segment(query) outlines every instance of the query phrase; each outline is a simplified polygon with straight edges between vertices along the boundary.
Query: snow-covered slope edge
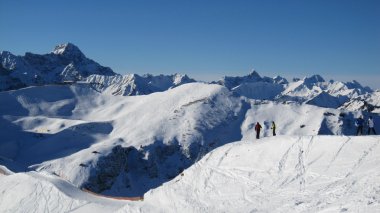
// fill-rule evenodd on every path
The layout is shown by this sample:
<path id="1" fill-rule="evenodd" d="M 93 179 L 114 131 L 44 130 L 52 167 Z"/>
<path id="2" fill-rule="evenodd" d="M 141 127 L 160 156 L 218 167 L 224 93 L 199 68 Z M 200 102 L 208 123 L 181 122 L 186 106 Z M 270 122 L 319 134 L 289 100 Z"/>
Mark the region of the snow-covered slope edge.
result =
<path id="1" fill-rule="evenodd" d="M 0 191 L 2 192 L 0 196 L 0 212 L 69 212 L 73 211 L 80 212 L 114 212 L 126 204 L 128 202 L 118 200 L 102 198 L 82 191 L 63 179 L 56 176 L 45 173 L 27 172 L 29 173 L 18 173 L 6 176 L 0 176 Z"/>
<path id="2" fill-rule="evenodd" d="M 345 211 L 354 212 L 376 212 L 380 210 L 380 158 L 378 154 L 380 150 L 380 137 L 311 136 L 303 137 L 282 136 L 266 138 L 254 143 L 247 141 L 228 144 L 209 153 L 201 160 L 171 181 L 158 188 L 147 192 L 143 203 L 133 203 L 125 206 L 123 212 L 250 212 L 309 212 L 326 211 L 341 212 Z"/>

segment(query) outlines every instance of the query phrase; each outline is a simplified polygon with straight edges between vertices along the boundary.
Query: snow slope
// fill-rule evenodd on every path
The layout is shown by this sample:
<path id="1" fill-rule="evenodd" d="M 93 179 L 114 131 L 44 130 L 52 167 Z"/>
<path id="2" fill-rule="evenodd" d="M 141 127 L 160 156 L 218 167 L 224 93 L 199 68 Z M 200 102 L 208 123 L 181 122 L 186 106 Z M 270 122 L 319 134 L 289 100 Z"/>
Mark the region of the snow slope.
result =
<path id="1" fill-rule="evenodd" d="M 378 154 L 380 150 L 380 137 L 355 137 L 321 136 L 298 137 L 290 136 L 269 137 L 256 142 L 244 141 L 228 144 L 213 151 L 173 180 L 156 189 L 152 190 L 145 194 L 144 203 L 133 203 L 125 206 L 122 212 L 266 212 L 380 212 L 380 158 Z"/>
<path id="2" fill-rule="evenodd" d="M 94 196 L 78 189 L 70 183 L 59 177 L 43 172 L 18 173 L 0 177 L 0 212 L 22 212 L 26 210 L 37 212 L 148 212 L 376 212 L 380 211 L 380 158 L 378 154 L 380 150 L 380 136 L 353 137 L 341 136 L 277 136 L 264 138 L 254 142 L 250 141 L 242 141 L 227 144 L 212 151 L 192 166 L 170 181 L 157 188 L 145 193 L 143 201 L 122 201 Z"/>

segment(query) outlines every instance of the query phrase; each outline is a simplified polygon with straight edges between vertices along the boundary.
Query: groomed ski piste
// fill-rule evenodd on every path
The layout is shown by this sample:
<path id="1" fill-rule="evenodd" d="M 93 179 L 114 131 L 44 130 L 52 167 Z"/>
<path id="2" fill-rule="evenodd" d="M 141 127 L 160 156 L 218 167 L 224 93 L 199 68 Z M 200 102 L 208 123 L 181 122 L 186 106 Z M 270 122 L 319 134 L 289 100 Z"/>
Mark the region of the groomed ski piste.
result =
<path id="1" fill-rule="evenodd" d="M 344 112 L 336 109 L 324 108 L 303 104 L 252 100 L 237 96 L 223 86 L 198 83 L 190 83 L 165 91 L 143 96 L 124 97 L 101 94 L 84 85 L 31 87 L 13 91 L 1 92 L 0 97 L 3 103 L 0 107 L 0 137 L 0 212 L 376 212 L 380 211 L 380 136 L 349 136 L 354 134 L 353 120 L 361 112 Z M 264 128 L 259 140 L 255 139 L 253 124 L 259 120 Z M 276 121 L 278 136 L 272 137 L 269 125 L 272 120 Z M 127 199 L 140 196 L 144 199 L 133 201 Z M 377 116 L 375 122 L 380 123 Z"/>

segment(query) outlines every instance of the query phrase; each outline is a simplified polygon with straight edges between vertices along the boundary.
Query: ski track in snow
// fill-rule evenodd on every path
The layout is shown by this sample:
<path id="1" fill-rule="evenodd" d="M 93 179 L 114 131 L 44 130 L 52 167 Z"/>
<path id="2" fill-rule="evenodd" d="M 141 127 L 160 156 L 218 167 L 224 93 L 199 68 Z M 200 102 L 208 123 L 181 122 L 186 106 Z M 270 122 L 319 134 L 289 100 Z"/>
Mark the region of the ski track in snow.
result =
<path id="1" fill-rule="evenodd" d="M 342 144 L 339 148 L 335 155 L 334 155 L 326 169 L 326 172 L 338 157 L 342 150 L 351 139 L 351 137 L 347 137 L 349 138 L 343 143 Z"/>
<path id="2" fill-rule="evenodd" d="M 297 141 L 292 144 L 283 155 L 280 161 L 279 162 L 278 169 L 278 173 L 280 174 L 282 173 L 285 166 L 286 162 L 288 158 L 289 153 L 293 148 L 301 139 L 301 137 L 299 137 Z"/>

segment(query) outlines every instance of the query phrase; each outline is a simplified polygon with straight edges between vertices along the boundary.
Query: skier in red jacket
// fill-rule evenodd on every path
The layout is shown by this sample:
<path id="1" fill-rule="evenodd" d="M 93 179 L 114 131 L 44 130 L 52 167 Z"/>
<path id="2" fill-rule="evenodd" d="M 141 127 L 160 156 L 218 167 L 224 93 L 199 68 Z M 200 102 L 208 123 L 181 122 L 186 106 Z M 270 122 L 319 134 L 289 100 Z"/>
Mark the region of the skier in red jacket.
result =
<path id="1" fill-rule="evenodd" d="M 260 131 L 262 127 L 258 121 L 257 124 L 255 126 L 256 135 L 256 139 L 259 139 L 260 135 Z"/>

